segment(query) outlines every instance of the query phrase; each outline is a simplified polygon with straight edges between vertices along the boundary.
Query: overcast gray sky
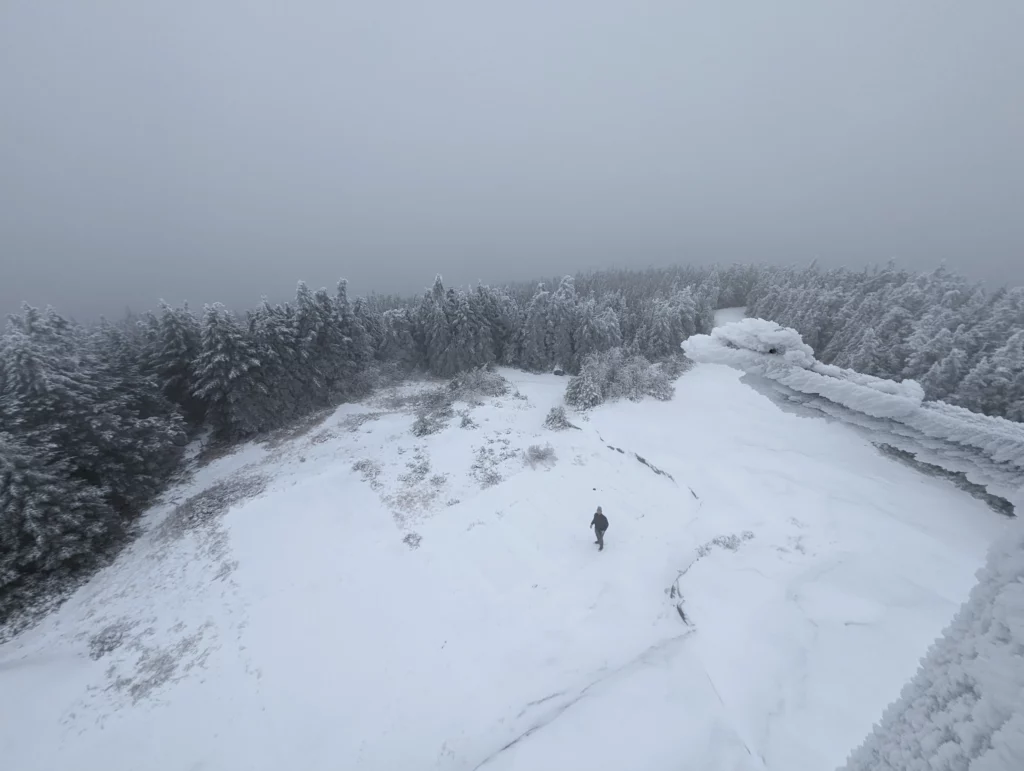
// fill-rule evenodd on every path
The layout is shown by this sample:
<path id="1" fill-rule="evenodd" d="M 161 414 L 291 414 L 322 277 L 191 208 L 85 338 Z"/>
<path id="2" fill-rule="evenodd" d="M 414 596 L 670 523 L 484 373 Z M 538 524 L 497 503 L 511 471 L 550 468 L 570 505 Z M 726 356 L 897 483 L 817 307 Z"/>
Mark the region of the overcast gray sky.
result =
<path id="1" fill-rule="evenodd" d="M 892 259 L 909 268 L 932 268 L 940 262 L 988 282 L 1024 283 L 1024 7 L 1021 0 L 790 2 L 552 0 L 288 0 L 2 0 L 0 9 L 0 311 L 26 300 L 82 317 L 152 307 L 159 298 L 251 306 L 263 295 L 285 300 L 300 277 L 317 287 L 347 275 L 356 291 L 419 291 L 440 271 L 450 283 L 525 278 L 599 266 L 758 261 L 860 265 Z"/>

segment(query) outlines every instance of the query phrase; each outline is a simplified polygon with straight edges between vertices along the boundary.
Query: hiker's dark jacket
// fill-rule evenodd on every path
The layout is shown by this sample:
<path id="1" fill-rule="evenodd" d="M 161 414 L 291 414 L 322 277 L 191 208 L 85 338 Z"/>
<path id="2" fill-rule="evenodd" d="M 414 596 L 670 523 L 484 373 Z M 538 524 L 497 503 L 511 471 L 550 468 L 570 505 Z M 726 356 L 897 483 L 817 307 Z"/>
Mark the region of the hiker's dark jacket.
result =
<path id="1" fill-rule="evenodd" d="M 595 513 L 591 525 L 593 527 L 598 531 L 604 531 L 608 529 L 608 519 L 601 513 Z"/>

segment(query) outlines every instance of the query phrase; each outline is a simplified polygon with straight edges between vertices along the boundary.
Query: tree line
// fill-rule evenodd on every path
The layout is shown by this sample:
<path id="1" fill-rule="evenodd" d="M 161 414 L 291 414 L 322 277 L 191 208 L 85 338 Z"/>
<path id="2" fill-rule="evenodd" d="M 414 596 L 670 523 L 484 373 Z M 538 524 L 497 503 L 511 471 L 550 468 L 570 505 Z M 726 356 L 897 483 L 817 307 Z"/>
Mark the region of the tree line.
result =
<path id="1" fill-rule="evenodd" d="M 332 292 L 299 284 L 293 302 L 260 305 L 241 314 L 214 303 L 197 315 L 185 304 L 111 322 L 78 325 L 54 311 L 26 307 L 10 318 L 0 341 L 0 619 L 27 585 L 89 569 L 123 542 L 132 519 L 152 501 L 178 468 L 190 437 L 207 430 L 217 441 L 235 442 L 283 425 L 301 416 L 369 393 L 386 376 L 426 373 L 442 378 L 490 364 L 587 375 L 577 380 L 580 403 L 595 399 L 601 375 L 614 362 L 661 361 L 679 354 L 679 344 L 691 335 L 711 331 L 715 308 L 748 305 L 751 313 L 798 329 L 822 360 L 886 378 L 920 378 L 929 394 L 987 414 L 1024 421 L 1024 288 L 987 292 L 944 270 L 919 275 L 891 268 L 861 272 L 738 265 L 723 269 L 682 266 L 642 271 L 609 270 L 504 286 L 445 287 L 440 277 L 419 297 L 372 296 L 351 299 L 344 279 Z"/>
<path id="2" fill-rule="evenodd" d="M 927 273 L 914 273 L 890 267 L 883 270 L 858 273 L 842 270 L 766 270 L 748 297 L 748 313 L 797 329 L 822 362 L 893 380 L 915 379 L 921 383 L 928 399 L 945 401 L 986 415 L 1024 422 L 1024 287 L 1002 288 L 990 293 L 943 268 Z"/>

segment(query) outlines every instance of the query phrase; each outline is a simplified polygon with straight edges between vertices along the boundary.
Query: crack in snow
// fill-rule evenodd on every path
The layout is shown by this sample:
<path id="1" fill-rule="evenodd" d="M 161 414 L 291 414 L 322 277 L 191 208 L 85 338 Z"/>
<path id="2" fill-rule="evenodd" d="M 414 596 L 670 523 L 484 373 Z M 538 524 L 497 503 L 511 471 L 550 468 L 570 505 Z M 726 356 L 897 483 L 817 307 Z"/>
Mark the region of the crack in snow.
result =
<path id="1" fill-rule="evenodd" d="M 591 682 L 570 699 L 556 708 L 550 715 L 534 724 L 503 746 L 483 759 L 480 763 L 473 767 L 473 771 L 478 771 L 492 762 L 504 752 L 514 747 L 541 729 L 551 724 L 572 707 L 579 702 L 593 689 L 626 672 L 637 665 L 646 663 L 652 655 L 665 652 L 675 647 L 691 635 L 693 631 L 689 631 L 664 640 L 649 647 L 632 659 L 599 677 Z M 561 694 L 555 694 L 542 700 L 528 704 L 520 715 L 527 711 L 531 705 L 551 700 Z"/>

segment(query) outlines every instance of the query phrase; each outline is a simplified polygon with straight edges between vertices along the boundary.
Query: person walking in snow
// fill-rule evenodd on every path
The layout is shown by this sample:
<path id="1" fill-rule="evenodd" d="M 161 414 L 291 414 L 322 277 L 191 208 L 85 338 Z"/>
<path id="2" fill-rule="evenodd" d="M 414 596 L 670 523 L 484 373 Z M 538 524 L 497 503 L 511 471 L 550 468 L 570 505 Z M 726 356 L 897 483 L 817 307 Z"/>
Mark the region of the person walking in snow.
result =
<path id="1" fill-rule="evenodd" d="M 604 546 L 604 534 L 607 529 L 609 524 L 607 519 L 602 512 L 602 508 L 598 505 L 590 526 L 594 528 L 597 540 L 594 542 L 599 546 L 599 550 L 603 550 Z"/>

